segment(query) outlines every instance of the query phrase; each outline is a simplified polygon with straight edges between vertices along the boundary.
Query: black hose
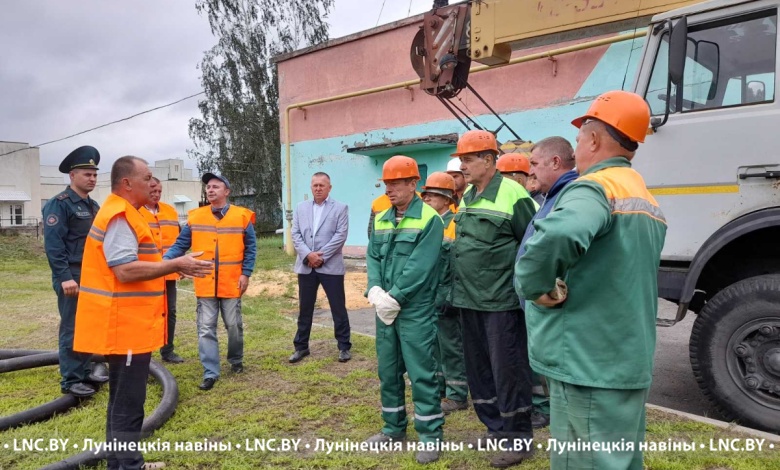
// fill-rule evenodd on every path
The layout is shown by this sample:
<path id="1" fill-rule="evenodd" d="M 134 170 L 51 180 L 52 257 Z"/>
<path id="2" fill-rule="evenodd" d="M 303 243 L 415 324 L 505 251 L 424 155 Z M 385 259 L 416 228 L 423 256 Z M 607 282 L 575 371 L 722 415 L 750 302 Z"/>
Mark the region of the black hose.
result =
<path id="1" fill-rule="evenodd" d="M 58 352 L 46 352 L 32 355 L 16 357 L 0 360 L 0 373 L 10 372 L 24 369 L 28 369 L 52 365 L 57 365 L 59 362 Z"/>
<path id="2" fill-rule="evenodd" d="M 43 421 L 50 418 L 56 414 L 60 414 L 65 412 L 78 405 L 81 400 L 69 394 L 65 394 L 45 404 L 8 416 L 0 417 L 0 432 L 23 425 Z"/>
<path id="3" fill-rule="evenodd" d="M 152 360 L 150 366 L 150 374 L 162 385 L 163 393 L 159 406 L 143 421 L 141 435 L 142 439 L 149 436 L 163 425 L 174 413 L 178 403 L 179 390 L 177 382 L 171 373 L 163 366 Z M 107 459 L 108 453 L 104 450 L 96 453 L 92 451 L 85 451 L 50 465 L 41 468 L 41 470 L 76 470 L 81 466 L 95 466 L 102 460 Z"/>
<path id="4" fill-rule="evenodd" d="M 33 423 L 45 420 L 59 413 L 63 413 L 79 404 L 81 400 L 69 394 L 59 397 L 45 404 L 11 415 L 0 418 L 0 432 L 25 424 Z M 1 350 L 0 355 L 11 359 L 0 360 L 0 372 L 8 372 L 17 370 L 33 368 L 58 364 L 59 360 L 57 352 L 51 352 L 34 350 L 26 351 L 18 351 L 18 353 L 29 353 L 33 355 L 14 357 L 10 354 L 4 354 L 9 350 Z"/>
<path id="5" fill-rule="evenodd" d="M 142 439 L 149 436 L 163 425 L 173 415 L 178 404 L 179 391 L 177 382 L 172 374 L 166 368 L 155 361 L 150 361 L 150 375 L 158 381 L 163 389 L 163 393 L 160 403 L 150 415 L 143 422 L 141 434 Z M 43 405 L 12 415 L 0 418 L 0 431 L 21 425 L 45 420 L 58 413 L 62 413 L 77 405 L 83 400 L 68 394 L 62 396 Z M 6 372 L 59 364 L 58 352 L 39 350 L 18 350 L 0 349 L 0 372 Z M 76 470 L 81 466 L 95 466 L 107 457 L 107 452 L 101 451 L 96 454 L 92 451 L 85 451 L 45 467 L 41 470 L 59 470 L 72 469 Z M 93 361 L 106 361 L 101 355 L 93 355 Z"/>
<path id="6" fill-rule="evenodd" d="M 52 352 L 51 350 L 43 350 L 33 349 L 28 350 L 20 349 L 0 349 L 0 360 L 3 359 L 25 356 L 40 354 Z"/>
<path id="7" fill-rule="evenodd" d="M 160 384 L 163 390 L 163 394 L 161 398 L 160 403 L 155 409 L 150 416 L 145 419 L 142 428 L 142 438 L 146 438 L 159 428 L 172 417 L 178 405 L 179 393 L 178 385 L 175 378 L 167 368 L 155 361 L 151 361 L 150 366 L 150 373 Z"/>

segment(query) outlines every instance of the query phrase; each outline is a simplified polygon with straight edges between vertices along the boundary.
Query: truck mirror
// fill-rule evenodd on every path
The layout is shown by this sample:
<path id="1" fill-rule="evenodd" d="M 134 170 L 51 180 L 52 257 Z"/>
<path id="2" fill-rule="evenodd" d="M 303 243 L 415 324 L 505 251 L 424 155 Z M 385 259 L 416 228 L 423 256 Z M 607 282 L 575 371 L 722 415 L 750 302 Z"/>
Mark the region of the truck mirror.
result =
<path id="1" fill-rule="evenodd" d="M 688 43 L 687 32 L 687 18 L 683 16 L 674 24 L 671 19 L 666 21 L 669 38 L 668 77 L 667 81 L 665 113 L 662 119 L 656 118 L 651 119 L 651 126 L 655 132 L 661 127 L 667 123 L 672 105 L 672 83 L 680 94 L 682 90 L 680 86 L 682 83 Z M 674 110 L 681 110 L 681 96 L 675 98 Z"/>
<path id="2" fill-rule="evenodd" d="M 674 85 L 678 86 L 682 83 L 687 49 L 687 38 L 688 34 L 687 23 L 687 18 L 683 16 L 673 26 L 671 31 L 669 49 L 669 78 Z"/>

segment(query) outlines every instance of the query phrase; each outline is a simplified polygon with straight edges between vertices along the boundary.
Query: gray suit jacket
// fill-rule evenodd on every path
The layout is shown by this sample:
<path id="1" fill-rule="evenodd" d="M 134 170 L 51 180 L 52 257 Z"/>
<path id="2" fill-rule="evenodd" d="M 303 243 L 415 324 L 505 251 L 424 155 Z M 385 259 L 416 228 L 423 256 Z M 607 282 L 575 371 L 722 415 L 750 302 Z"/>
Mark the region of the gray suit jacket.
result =
<path id="1" fill-rule="evenodd" d="M 320 219 L 320 224 L 318 228 L 313 227 L 313 212 L 314 200 L 299 202 L 293 217 L 292 238 L 297 257 L 294 268 L 294 272 L 300 274 L 308 274 L 313 270 L 303 262 L 311 251 L 323 252 L 324 264 L 316 271 L 324 274 L 341 275 L 345 274 L 342 250 L 347 238 L 348 230 L 348 207 L 344 204 L 329 198 L 325 203 Z"/>

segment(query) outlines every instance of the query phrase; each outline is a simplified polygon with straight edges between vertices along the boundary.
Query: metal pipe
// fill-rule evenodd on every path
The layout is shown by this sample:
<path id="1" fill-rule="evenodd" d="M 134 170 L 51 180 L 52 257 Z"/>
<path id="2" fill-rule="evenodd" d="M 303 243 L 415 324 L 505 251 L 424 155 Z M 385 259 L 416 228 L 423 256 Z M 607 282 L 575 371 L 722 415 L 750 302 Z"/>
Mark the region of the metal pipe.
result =
<path id="1" fill-rule="evenodd" d="M 291 236 L 292 208 L 291 173 L 290 112 L 294 109 L 302 109 L 309 106 L 387 91 L 419 84 L 421 80 L 415 79 L 402 82 L 314 100 L 306 101 L 289 105 L 285 109 L 284 123 L 285 127 L 285 178 L 287 202 L 286 207 L 286 214 L 287 226 L 285 230 L 285 251 L 291 255 L 295 254 Z M 633 39 L 644 36 L 646 32 L 645 28 L 633 32 L 590 41 L 515 58 L 504 64 L 493 66 L 480 66 L 470 69 L 469 74 L 479 73 L 483 71 L 554 56 L 602 46 Z"/>

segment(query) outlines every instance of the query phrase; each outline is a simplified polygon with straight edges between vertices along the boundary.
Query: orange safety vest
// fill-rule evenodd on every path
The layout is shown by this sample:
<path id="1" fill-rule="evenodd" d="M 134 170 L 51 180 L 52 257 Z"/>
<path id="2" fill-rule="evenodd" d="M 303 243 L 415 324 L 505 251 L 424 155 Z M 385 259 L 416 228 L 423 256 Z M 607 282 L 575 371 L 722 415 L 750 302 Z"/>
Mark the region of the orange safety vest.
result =
<path id="1" fill-rule="evenodd" d="M 255 223 L 255 214 L 251 210 L 231 204 L 223 219 L 219 220 L 214 216 L 210 205 L 191 210 L 188 215 L 188 224 L 192 233 L 192 242 L 191 247 L 193 252 L 203 251 L 204 255 L 199 259 L 215 261 L 215 269 L 212 275 L 201 278 L 194 278 L 194 282 L 196 297 L 236 298 L 240 297 L 238 282 L 241 275 L 244 258 L 244 244 L 243 240 L 244 232 L 248 225 Z M 218 259 L 215 259 L 215 253 L 218 253 Z"/>
<path id="2" fill-rule="evenodd" d="M 444 230 L 444 243 L 452 243 L 455 241 L 456 229 L 456 225 L 454 217 Z"/>
<path id="3" fill-rule="evenodd" d="M 147 353 L 158 349 L 166 343 L 167 325 L 165 298 L 165 284 L 162 277 L 151 280 L 121 283 L 108 266 L 103 249 L 103 239 L 109 222 L 117 215 L 124 214 L 138 241 L 138 261 L 161 262 L 162 257 L 146 220 L 126 199 L 111 193 L 96 215 L 85 245 L 76 317 L 73 350 L 80 352 L 103 354 L 114 354 Z"/>
<path id="4" fill-rule="evenodd" d="M 386 194 L 382 194 L 373 200 L 371 210 L 373 215 L 378 214 L 378 213 L 391 208 L 392 204 L 389 198 Z M 417 196 L 421 198 L 421 194 L 418 192 L 416 192 Z"/>
<path id="5" fill-rule="evenodd" d="M 139 210 L 149 224 L 158 247 L 163 256 L 174 243 L 180 231 L 178 220 L 178 213 L 174 207 L 162 202 L 158 202 L 158 210 L 155 215 L 143 205 Z M 163 277 L 166 281 L 171 280 L 178 280 L 180 276 L 176 272 Z"/>
<path id="6" fill-rule="evenodd" d="M 372 206 L 371 208 L 372 214 L 376 214 L 392 207 L 392 204 L 389 198 L 386 194 L 383 194 L 378 197 L 372 202 Z"/>

